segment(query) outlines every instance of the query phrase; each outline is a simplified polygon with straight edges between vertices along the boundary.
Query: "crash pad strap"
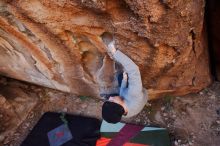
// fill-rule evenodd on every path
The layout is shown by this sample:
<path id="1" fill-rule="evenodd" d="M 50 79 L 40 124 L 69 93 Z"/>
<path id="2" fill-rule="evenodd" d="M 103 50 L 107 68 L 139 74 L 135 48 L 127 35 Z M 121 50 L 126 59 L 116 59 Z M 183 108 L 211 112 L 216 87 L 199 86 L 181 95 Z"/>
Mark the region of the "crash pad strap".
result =
<path id="1" fill-rule="evenodd" d="M 133 125 L 131 124 L 126 124 L 114 138 L 109 142 L 107 146 L 122 146 L 124 144 L 132 138 L 136 136 L 144 127 L 144 126 Z"/>

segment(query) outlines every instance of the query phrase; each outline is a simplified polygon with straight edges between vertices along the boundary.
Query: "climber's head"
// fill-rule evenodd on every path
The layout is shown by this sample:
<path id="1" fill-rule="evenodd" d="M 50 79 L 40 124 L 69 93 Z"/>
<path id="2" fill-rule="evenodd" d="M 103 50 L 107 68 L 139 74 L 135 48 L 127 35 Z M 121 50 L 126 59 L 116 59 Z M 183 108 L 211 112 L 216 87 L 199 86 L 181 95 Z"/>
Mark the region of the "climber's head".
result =
<path id="1" fill-rule="evenodd" d="M 102 107 L 102 116 L 104 120 L 110 123 L 115 123 L 120 122 L 122 115 L 125 115 L 127 112 L 127 108 L 123 99 L 119 96 L 113 96 L 115 97 L 110 97 L 108 101 L 104 102 L 103 106 Z"/>

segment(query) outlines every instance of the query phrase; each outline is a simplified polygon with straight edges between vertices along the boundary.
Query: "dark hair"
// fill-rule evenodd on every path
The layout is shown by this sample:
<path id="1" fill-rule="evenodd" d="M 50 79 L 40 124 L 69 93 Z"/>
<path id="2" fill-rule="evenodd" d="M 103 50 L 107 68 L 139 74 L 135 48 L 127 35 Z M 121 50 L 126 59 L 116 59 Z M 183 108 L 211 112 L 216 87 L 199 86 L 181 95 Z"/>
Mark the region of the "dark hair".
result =
<path id="1" fill-rule="evenodd" d="M 116 103 L 108 101 L 107 101 L 103 104 L 102 109 L 102 115 L 103 119 L 109 123 L 114 123 L 114 124 L 120 121 L 122 116 L 125 112 L 124 108 L 120 105 Z"/>

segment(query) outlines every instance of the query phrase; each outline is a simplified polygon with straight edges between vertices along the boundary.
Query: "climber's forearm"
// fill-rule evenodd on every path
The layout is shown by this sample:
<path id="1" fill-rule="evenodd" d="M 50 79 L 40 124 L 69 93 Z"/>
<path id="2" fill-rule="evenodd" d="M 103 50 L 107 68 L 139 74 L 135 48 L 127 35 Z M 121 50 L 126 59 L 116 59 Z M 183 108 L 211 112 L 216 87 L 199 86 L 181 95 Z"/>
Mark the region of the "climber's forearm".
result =
<path id="1" fill-rule="evenodd" d="M 142 90 L 142 84 L 141 77 L 140 73 L 139 68 L 130 58 L 119 50 L 117 50 L 114 54 L 113 56 L 115 60 L 121 64 L 124 68 L 128 75 L 129 88 L 133 89 L 131 90 L 136 90 L 137 92 Z"/>
<path id="2" fill-rule="evenodd" d="M 137 65 L 126 55 L 119 50 L 117 50 L 114 54 L 113 56 L 115 60 L 116 61 L 120 63 L 124 68 L 127 73 L 129 74 L 135 72 L 139 70 Z"/>

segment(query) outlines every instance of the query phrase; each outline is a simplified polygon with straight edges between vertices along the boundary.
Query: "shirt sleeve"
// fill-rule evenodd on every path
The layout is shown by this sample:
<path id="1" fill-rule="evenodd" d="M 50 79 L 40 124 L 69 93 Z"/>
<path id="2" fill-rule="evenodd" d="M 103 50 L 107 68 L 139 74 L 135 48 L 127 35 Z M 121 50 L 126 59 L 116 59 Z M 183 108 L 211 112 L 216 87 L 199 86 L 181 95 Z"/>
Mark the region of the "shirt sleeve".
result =
<path id="1" fill-rule="evenodd" d="M 128 75 L 128 81 L 129 85 L 128 88 L 128 92 L 131 94 L 140 94 L 138 93 L 142 92 L 142 84 L 141 77 L 140 73 L 139 68 L 129 57 L 124 54 L 119 50 L 117 50 L 113 56 L 114 59 L 123 66 Z"/>

